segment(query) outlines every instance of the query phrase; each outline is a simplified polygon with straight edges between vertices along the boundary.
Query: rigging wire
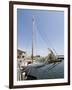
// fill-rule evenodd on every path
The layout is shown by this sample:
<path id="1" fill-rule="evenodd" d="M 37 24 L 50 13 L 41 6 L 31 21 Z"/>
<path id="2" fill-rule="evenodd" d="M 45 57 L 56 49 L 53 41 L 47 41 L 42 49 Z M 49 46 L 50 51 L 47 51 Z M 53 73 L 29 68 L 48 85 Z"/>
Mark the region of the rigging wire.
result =
<path id="1" fill-rule="evenodd" d="M 36 25 L 37 26 L 37 30 L 39 33 L 41 37 L 48 47 L 49 42 L 51 47 L 52 46 L 53 47 L 52 43 L 50 41 L 47 36 L 46 33 L 44 31 L 41 31 L 38 28 L 37 24 Z M 57 55 L 57 53 L 56 50 L 54 48 L 52 48 L 55 53 Z M 44 37 L 44 36 L 46 36 Z M 46 38 L 45 38 L 46 37 Z"/>
<path id="2" fill-rule="evenodd" d="M 34 43 L 35 41 L 35 47 L 34 45 L 36 52 L 35 50 L 37 56 L 37 47 L 36 49 L 37 45 L 37 39 L 36 41 L 37 34 L 37 30 L 38 32 L 40 35 L 40 36 L 45 43 L 45 44 L 48 48 L 49 43 L 51 47 L 52 46 L 53 47 L 53 46 L 49 39 L 48 38 L 48 37 L 44 31 L 42 30 L 41 32 L 38 28 L 38 24 L 37 26 L 38 22 L 36 25 L 36 19 L 35 22 L 35 30 L 36 28 L 34 35 L 35 33 L 35 37 L 33 38 L 35 38 Z M 29 46 L 29 42 L 28 40 L 26 47 L 26 51 L 27 50 Z M 56 55 L 57 55 L 57 54 L 54 48 L 53 48 L 52 48 Z M 35 18 L 34 17 L 34 19 L 35 19 Z"/>
<path id="3" fill-rule="evenodd" d="M 37 28 L 39 27 L 36 27 L 36 31 L 38 31 L 40 35 L 44 42 L 45 42 L 46 46 L 48 46 L 48 44 L 42 33 L 43 32 L 39 32 L 41 31 Z"/>
<path id="4" fill-rule="evenodd" d="M 51 66 L 50 66 L 47 71 L 51 70 L 52 69 L 59 64 L 61 63 L 54 63 L 51 68 Z"/>
<path id="5" fill-rule="evenodd" d="M 37 30 L 39 32 L 38 28 L 37 27 L 36 20 L 35 23 L 35 48 L 37 46 L 37 42 L 36 38 L 37 34 Z M 43 35 L 40 35 L 43 41 L 45 42 L 45 38 L 44 40 Z M 36 50 L 36 55 L 37 53 L 37 48 Z M 49 45 L 47 44 L 46 44 L 47 46 Z M 41 33 L 40 32 L 40 34 L 41 34 Z"/>

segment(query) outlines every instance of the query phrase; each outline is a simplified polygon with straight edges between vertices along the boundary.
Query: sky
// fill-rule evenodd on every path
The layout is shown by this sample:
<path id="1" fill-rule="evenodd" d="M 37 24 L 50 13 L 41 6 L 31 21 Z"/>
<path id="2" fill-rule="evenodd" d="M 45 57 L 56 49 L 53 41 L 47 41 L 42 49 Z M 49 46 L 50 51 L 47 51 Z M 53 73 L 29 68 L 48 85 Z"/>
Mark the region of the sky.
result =
<path id="1" fill-rule="evenodd" d="M 33 22 L 33 15 L 34 17 L 34 54 L 39 55 L 40 55 L 44 56 L 48 54 L 48 48 L 55 49 L 56 53 L 59 54 L 64 54 L 64 13 L 63 11 L 47 10 L 41 10 L 37 9 L 39 10 L 35 9 L 37 10 L 33 9 L 35 10 L 31 9 L 17 9 L 17 48 L 25 51 L 29 54 L 31 54 L 32 46 L 32 38 Z"/>

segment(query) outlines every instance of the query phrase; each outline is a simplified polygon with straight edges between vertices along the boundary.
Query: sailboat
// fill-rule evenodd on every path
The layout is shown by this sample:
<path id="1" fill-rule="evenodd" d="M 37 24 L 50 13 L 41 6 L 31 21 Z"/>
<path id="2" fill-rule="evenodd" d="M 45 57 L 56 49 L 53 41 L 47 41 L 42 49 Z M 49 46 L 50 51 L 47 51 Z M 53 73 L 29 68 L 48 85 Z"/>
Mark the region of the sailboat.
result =
<path id="1" fill-rule="evenodd" d="M 54 52 L 52 51 L 52 49 L 48 48 L 49 51 L 51 52 L 48 54 L 48 56 L 45 58 L 45 62 L 42 63 L 34 63 L 34 25 L 35 25 L 35 17 L 33 16 L 33 30 L 32 30 L 32 55 L 31 55 L 31 58 L 32 58 L 32 63 L 26 66 L 25 68 L 23 68 L 22 72 L 25 73 L 25 76 L 27 78 L 27 80 L 33 80 L 34 79 L 34 80 L 37 79 L 39 77 L 39 78 L 43 78 L 43 76 L 40 77 L 40 71 L 44 73 L 44 70 L 46 70 L 47 73 L 51 70 L 60 64 L 61 60 L 58 60 L 58 57 L 54 54 Z M 44 66 L 46 69 L 43 69 Z M 42 69 L 39 68 L 42 68 Z M 39 71 L 39 70 L 41 70 Z M 39 73 L 37 74 L 37 73 Z M 48 76 L 48 75 L 47 75 Z M 62 76 L 63 77 L 63 76 Z"/>

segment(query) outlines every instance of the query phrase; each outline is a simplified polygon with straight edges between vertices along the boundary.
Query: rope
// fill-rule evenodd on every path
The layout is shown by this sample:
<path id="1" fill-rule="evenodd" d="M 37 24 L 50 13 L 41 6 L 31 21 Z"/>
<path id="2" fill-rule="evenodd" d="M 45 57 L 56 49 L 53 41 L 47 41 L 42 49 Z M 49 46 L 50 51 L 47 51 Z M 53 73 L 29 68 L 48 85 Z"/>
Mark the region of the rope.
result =
<path id="1" fill-rule="evenodd" d="M 43 40 L 46 44 L 48 46 L 49 42 L 51 47 L 52 46 L 53 47 L 52 43 L 51 43 L 46 34 L 44 31 L 41 31 L 37 28 L 39 27 L 36 28 L 40 35 Z M 57 56 L 56 50 L 53 48 L 52 47 L 53 50 L 56 54 Z M 44 37 L 45 35 L 45 39 Z M 37 26 L 37 25 L 36 24 L 36 26 Z"/>
<path id="2" fill-rule="evenodd" d="M 55 63 L 57 64 L 53 64 L 52 67 L 48 68 L 48 71 L 52 69 L 59 64 L 61 63 Z"/>

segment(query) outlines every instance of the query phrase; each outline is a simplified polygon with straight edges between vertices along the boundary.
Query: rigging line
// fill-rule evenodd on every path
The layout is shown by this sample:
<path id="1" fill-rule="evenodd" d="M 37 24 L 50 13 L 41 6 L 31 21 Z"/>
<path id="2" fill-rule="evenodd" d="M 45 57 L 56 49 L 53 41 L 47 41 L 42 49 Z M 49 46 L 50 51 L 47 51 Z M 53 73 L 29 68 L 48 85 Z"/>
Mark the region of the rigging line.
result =
<path id="1" fill-rule="evenodd" d="M 47 38 L 45 38 L 44 37 L 44 33 L 40 32 L 40 29 L 39 31 L 37 24 L 36 27 L 37 25 L 37 30 L 38 30 L 40 35 L 43 39 L 44 41 L 47 45 L 48 47 L 48 43 Z M 46 37 L 46 35 L 45 36 Z"/>
<path id="2" fill-rule="evenodd" d="M 48 38 L 46 38 L 47 42 L 49 42 L 51 47 L 54 47 Z M 57 53 L 55 49 L 53 48 L 52 48 L 56 55 L 57 55 Z M 45 33 L 44 33 L 46 37 L 47 37 Z"/>
<path id="3" fill-rule="evenodd" d="M 50 43 L 50 47 L 51 45 L 53 47 L 52 43 L 51 43 L 46 34 L 43 30 L 42 33 L 43 31 L 43 35 L 45 35 L 47 43 Z M 53 48 L 52 47 L 53 50 L 56 54 L 57 56 L 57 53 L 55 49 Z"/>
<path id="4" fill-rule="evenodd" d="M 45 35 L 46 38 L 44 39 L 47 43 L 46 42 L 47 46 L 49 42 L 51 47 L 52 46 L 53 47 L 52 43 L 51 43 L 46 34 L 44 31 L 40 32 L 40 29 L 39 31 L 42 35 L 43 39 Z M 56 54 L 57 56 L 57 53 L 55 49 L 53 48 L 52 47 L 53 50 Z M 43 37 L 43 35 L 44 35 L 44 36 Z"/>
<path id="5" fill-rule="evenodd" d="M 46 46 L 48 46 L 48 43 L 47 43 L 45 38 L 44 38 L 42 34 L 38 28 L 37 26 L 37 30 L 39 33 L 44 42 L 45 42 Z"/>
<path id="6" fill-rule="evenodd" d="M 45 35 L 47 43 L 49 42 L 52 47 L 53 47 L 53 46 L 50 41 L 47 37 L 46 33 L 43 31 L 43 35 Z M 57 54 L 54 48 L 52 48 L 53 50 L 56 54 L 57 56 Z"/>
<path id="7" fill-rule="evenodd" d="M 45 32 L 43 31 L 41 32 L 43 36 L 44 35 L 46 38 L 45 39 L 47 43 L 51 42 L 49 41 L 47 36 Z"/>
<path id="8" fill-rule="evenodd" d="M 46 41 L 49 43 L 50 43 L 51 46 L 53 46 L 49 39 L 48 38 L 47 34 L 43 31 L 42 31 L 45 37 L 46 37 Z"/>
<path id="9" fill-rule="evenodd" d="M 38 26 L 36 23 L 36 32 L 37 30 L 40 34 L 41 38 L 43 38 L 44 42 L 47 44 L 48 47 L 48 44 L 46 40 L 43 35 L 41 31 L 40 33 L 40 29 L 39 31 Z M 46 41 L 46 42 L 45 42 L 45 41 Z"/>
<path id="10" fill-rule="evenodd" d="M 48 44 L 50 41 L 48 39 L 48 38 L 45 32 L 42 30 L 42 32 Z M 50 42 L 50 44 L 51 44 L 51 43 Z"/>
<path id="11" fill-rule="evenodd" d="M 50 43 L 50 45 L 53 47 L 53 45 L 51 43 L 46 34 L 44 31 L 40 32 L 40 30 L 38 29 L 38 25 L 36 24 L 36 28 L 37 30 L 36 31 L 38 31 L 42 39 L 43 39 L 44 42 L 44 41 L 47 47 L 48 47 L 48 45 Z M 56 50 L 54 48 L 52 48 L 56 55 L 57 55 Z M 44 36 L 46 36 L 44 37 Z M 46 37 L 46 38 L 45 37 Z"/>
<path id="12" fill-rule="evenodd" d="M 52 69 L 59 64 L 61 63 L 55 63 L 57 64 L 53 64 L 53 66 L 46 71 L 48 71 Z"/>
<path id="13" fill-rule="evenodd" d="M 46 41 L 43 36 L 44 35 L 40 35 L 41 37 L 41 39 L 42 37 L 44 42 L 45 42 L 46 46 L 48 46 L 48 45 L 45 41 Z M 36 31 L 35 29 L 37 35 L 37 30 L 39 33 L 38 27 L 37 29 L 37 24 L 35 22 L 35 27 Z M 37 43 L 37 42 L 36 41 L 36 43 Z M 36 51 L 36 53 L 37 53 L 37 52 Z"/>
<path id="14" fill-rule="evenodd" d="M 52 67 L 56 65 L 56 63 L 52 63 L 54 64 L 50 66 L 47 70 L 51 69 Z"/>

